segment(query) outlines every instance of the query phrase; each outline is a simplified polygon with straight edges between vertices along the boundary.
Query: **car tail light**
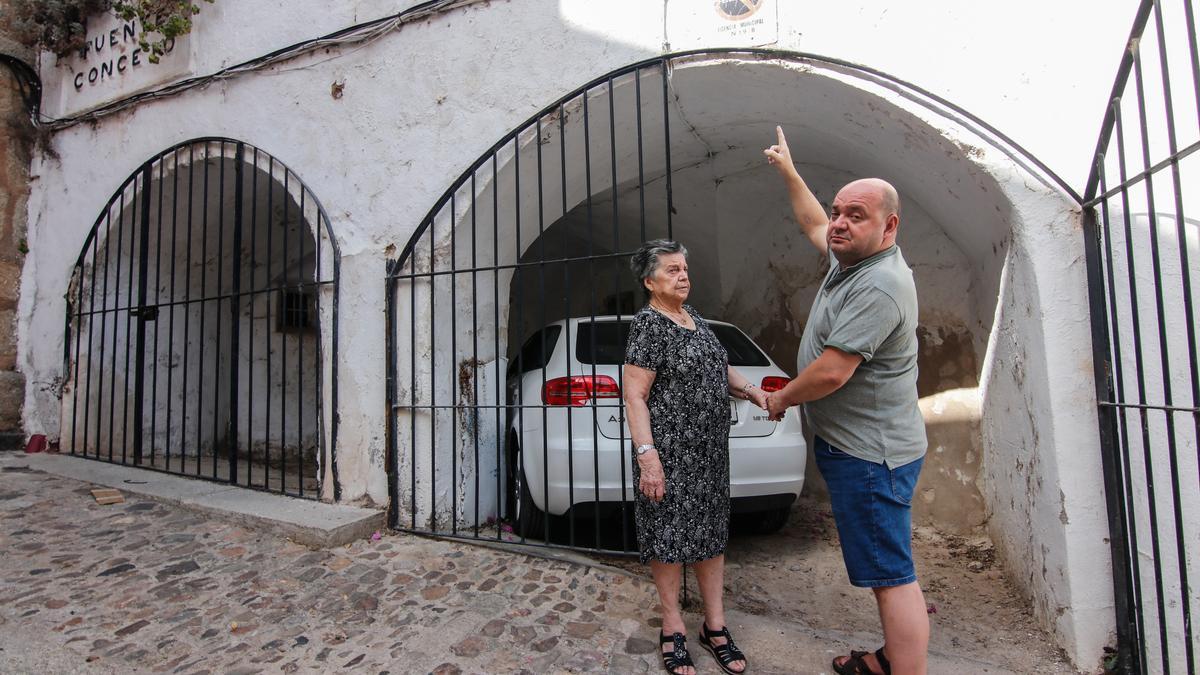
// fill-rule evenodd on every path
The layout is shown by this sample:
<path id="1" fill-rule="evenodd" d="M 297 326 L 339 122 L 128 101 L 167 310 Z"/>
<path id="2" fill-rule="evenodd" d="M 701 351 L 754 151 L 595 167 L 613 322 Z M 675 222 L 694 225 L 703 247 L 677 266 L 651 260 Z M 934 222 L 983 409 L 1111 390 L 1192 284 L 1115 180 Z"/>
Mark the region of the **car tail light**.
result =
<path id="1" fill-rule="evenodd" d="M 762 390 L 769 393 L 781 390 L 790 382 L 789 378 L 776 376 L 767 376 L 762 379 L 761 388 Z"/>
<path id="2" fill-rule="evenodd" d="M 555 378 L 545 383 L 542 394 L 543 402 L 548 405 L 563 405 L 578 406 L 585 405 L 590 399 L 611 398 L 619 398 L 621 394 L 618 384 L 612 377 L 603 375 L 594 376 L 575 376 Z"/>

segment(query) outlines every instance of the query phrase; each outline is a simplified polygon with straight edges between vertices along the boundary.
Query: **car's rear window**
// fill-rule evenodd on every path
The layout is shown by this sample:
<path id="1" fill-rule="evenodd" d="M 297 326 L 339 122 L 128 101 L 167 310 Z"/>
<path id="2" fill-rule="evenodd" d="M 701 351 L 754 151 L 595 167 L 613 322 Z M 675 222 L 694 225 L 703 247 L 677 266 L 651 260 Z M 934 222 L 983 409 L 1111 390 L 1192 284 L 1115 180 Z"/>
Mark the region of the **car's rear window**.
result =
<path id="1" fill-rule="evenodd" d="M 508 374 L 524 373 L 543 368 L 550 359 L 562 329 L 561 325 L 550 325 L 530 336 L 523 345 L 517 357 L 509 361 Z"/>
<path id="2" fill-rule="evenodd" d="M 629 326 L 629 321 L 579 322 L 575 347 L 576 359 L 582 364 L 611 365 L 619 365 L 624 363 Z M 740 330 L 728 325 L 709 323 L 711 328 L 728 353 L 730 365 L 737 366 L 761 367 L 769 365 L 769 360 Z"/>

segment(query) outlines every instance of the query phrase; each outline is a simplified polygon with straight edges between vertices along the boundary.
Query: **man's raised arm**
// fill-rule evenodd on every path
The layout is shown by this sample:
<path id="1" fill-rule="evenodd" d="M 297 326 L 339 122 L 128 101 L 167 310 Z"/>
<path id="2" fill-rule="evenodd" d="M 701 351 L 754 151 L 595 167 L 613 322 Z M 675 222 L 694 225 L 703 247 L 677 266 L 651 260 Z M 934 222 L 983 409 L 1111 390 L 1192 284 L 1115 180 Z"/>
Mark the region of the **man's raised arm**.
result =
<path id="1" fill-rule="evenodd" d="M 782 128 L 777 126 L 777 143 L 763 150 L 769 163 L 775 166 L 783 178 L 787 187 L 794 215 L 804 234 L 823 255 L 828 253 L 827 233 L 828 225 L 828 217 L 824 210 L 796 169 L 789 150 Z"/>

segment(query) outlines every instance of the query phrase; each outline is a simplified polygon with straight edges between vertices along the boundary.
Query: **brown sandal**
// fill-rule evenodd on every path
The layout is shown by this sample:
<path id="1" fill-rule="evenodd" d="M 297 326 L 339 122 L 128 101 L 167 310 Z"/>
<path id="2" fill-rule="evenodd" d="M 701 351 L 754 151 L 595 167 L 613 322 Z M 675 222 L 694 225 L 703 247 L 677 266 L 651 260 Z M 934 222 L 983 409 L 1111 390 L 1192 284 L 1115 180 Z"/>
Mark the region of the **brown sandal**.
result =
<path id="1" fill-rule="evenodd" d="M 891 675 L 890 664 L 884 654 L 882 646 L 874 654 L 883 673 L 876 673 L 870 669 L 865 660 L 866 651 L 852 651 L 848 659 L 839 666 L 835 657 L 832 663 L 833 670 L 841 675 Z"/>

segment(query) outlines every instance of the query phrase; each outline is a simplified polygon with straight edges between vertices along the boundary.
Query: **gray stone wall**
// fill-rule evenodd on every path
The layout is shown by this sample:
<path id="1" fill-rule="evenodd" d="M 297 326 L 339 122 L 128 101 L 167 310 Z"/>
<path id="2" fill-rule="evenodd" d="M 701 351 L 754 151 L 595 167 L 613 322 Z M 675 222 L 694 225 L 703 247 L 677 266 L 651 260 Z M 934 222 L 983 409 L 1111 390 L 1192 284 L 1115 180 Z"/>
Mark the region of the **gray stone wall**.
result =
<path id="1" fill-rule="evenodd" d="M 23 445 L 22 414 L 25 386 L 24 376 L 17 371 L 16 313 L 21 272 L 26 250 L 27 203 L 29 190 L 29 122 L 18 88 L 11 72 L 5 68 L 0 68 L 0 449 L 12 449 Z"/>

